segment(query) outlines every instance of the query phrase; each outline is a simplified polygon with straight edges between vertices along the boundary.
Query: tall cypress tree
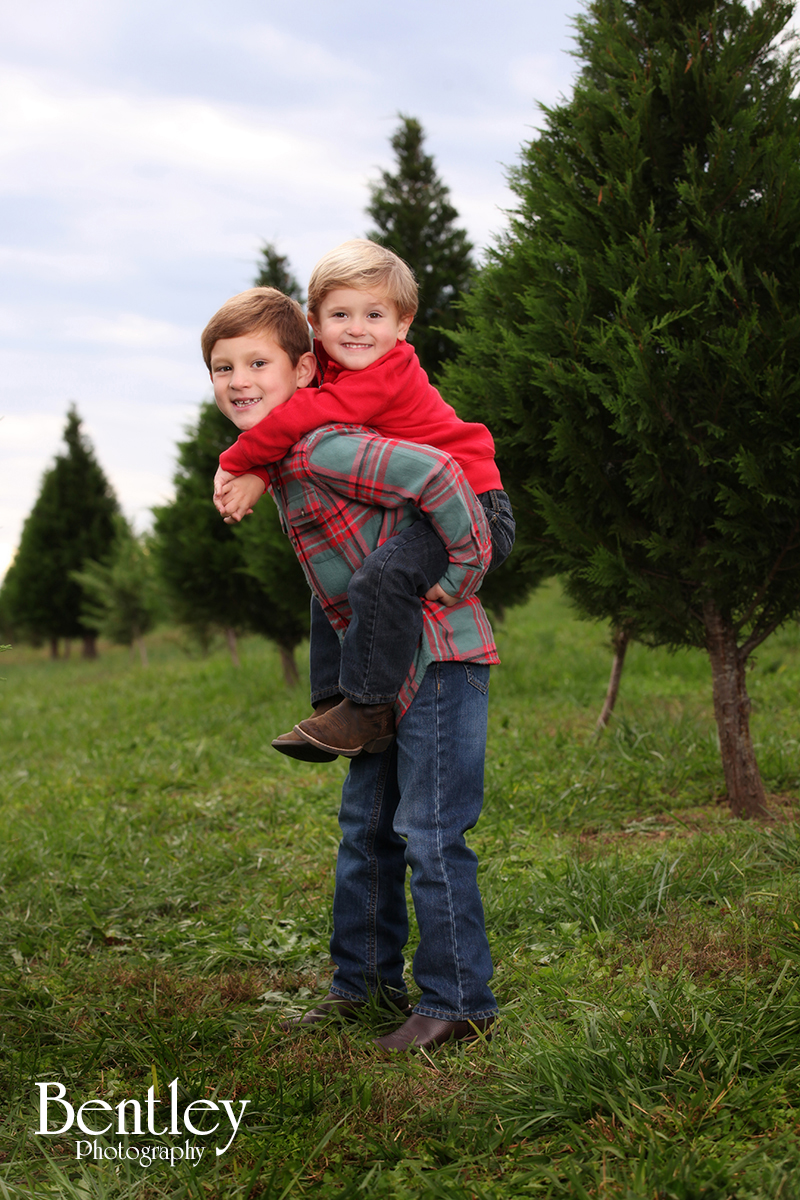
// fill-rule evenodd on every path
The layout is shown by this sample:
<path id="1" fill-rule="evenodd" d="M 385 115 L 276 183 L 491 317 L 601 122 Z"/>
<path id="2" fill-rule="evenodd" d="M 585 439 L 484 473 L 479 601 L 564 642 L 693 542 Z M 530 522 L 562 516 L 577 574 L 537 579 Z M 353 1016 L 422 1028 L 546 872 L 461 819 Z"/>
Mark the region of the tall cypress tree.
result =
<path id="1" fill-rule="evenodd" d="M 445 392 L 469 413 L 487 418 L 498 436 L 500 466 L 512 492 L 531 567 L 560 573 L 583 614 L 605 618 L 650 644 L 704 647 L 710 655 L 715 709 L 729 803 L 737 815 L 763 811 L 765 798 L 750 734 L 745 672 L 750 655 L 780 624 L 800 614 L 800 137 L 796 58 L 777 43 L 794 7 L 786 0 L 763 0 L 750 9 L 738 0 L 594 0 L 576 23 L 581 71 L 571 101 L 546 111 L 545 131 L 525 148 L 511 179 L 518 207 L 469 300 L 469 323 L 459 363 L 447 376 Z"/>
<path id="2" fill-rule="evenodd" d="M 80 418 L 74 406 L 69 411 L 64 433 L 66 452 L 58 455 L 52 468 L 45 473 L 39 495 L 23 527 L 19 548 L 4 585 L 4 603 L 15 629 L 34 641 L 49 640 L 55 658 L 59 639 L 82 638 L 84 657 L 96 656 L 96 632 L 82 620 L 83 591 L 73 574 L 89 560 L 102 560 L 112 551 L 119 504 L 82 428 Z"/>
<path id="3" fill-rule="evenodd" d="M 467 290 L 474 267 L 471 256 L 472 247 L 464 230 L 457 228 L 458 212 L 449 200 L 449 190 L 438 175 L 433 157 L 423 150 L 425 134 L 419 121 L 401 114 L 399 126 L 391 140 L 397 166 L 395 172 L 382 171 L 378 182 L 370 186 L 371 199 L 366 211 L 378 227 L 366 236 L 395 252 L 412 268 L 419 286 L 419 308 L 408 338 L 415 348 L 424 369 L 432 378 L 438 374 L 443 363 L 455 355 L 455 347 L 445 331 L 456 329 L 457 316 L 454 304 Z"/>

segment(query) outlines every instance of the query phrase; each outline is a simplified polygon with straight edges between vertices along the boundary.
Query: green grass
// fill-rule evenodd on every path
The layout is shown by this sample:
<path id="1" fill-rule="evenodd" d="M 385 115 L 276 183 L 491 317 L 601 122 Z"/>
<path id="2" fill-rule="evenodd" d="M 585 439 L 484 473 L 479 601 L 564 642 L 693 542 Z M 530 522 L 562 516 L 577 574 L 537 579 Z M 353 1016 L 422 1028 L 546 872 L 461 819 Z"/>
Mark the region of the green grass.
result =
<path id="1" fill-rule="evenodd" d="M 306 695 L 286 693 L 272 648 L 255 638 L 244 643 L 239 671 L 220 648 L 205 659 L 189 657 L 170 634 L 151 639 L 149 670 L 120 650 L 106 650 L 97 662 L 47 661 L 42 652 L 16 649 L 3 655 L 0 690 L 2 911 L 0 930 L 0 1197 L 210 1197 L 285 1200 L 296 1197 L 485 1198 L 501 1197 L 800 1198 L 800 836 L 797 828 L 800 632 L 789 628 L 768 641 L 750 677 L 754 741 L 775 818 L 760 823 L 733 822 L 724 803 L 707 662 L 701 654 L 630 650 L 613 725 L 599 740 L 592 734 L 611 663 L 604 629 L 575 621 L 555 586 L 509 617 L 497 636 L 504 665 L 493 674 L 485 814 L 474 833 L 503 1021 L 493 1043 L 387 1063 L 372 1055 L 369 1039 L 386 1027 L 375 1012 L 341 1034 L 282 1037 L 274 1023 L 326 988 L 338 794 L 345 764 L 307 766 L 275 755 L 268 743 L 306 711 Z M 224 1156 L 208 1151 L 198 1166 L 77 1161 L 74 1135 L 37 1137 L 36 1081 L 60 1080 L 77 1104 L 94 1097 L 116 1104 L 178 1077 L 181 1106 L 199 1098 L 249 1100 L 242 1130 Z"/>

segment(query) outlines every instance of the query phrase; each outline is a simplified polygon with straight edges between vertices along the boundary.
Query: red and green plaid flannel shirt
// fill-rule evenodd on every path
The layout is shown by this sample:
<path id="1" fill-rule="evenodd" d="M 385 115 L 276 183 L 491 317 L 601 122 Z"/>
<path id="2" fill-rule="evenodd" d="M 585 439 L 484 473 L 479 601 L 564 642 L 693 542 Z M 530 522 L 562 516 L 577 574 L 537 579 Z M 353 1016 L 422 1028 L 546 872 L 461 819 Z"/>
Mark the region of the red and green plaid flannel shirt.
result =
<path id="1" fill-rule="evenodd" d="M 352 617 L 346 591 L 351 576 L 370 552 L 425 513 L 444 543 L 450 556 L 450 568 L 440 584 L 461 602 L 451 607 L 423 600 L 423 636 L 397 703 L 400 715 L 408 708 L 429 663 L 436 661 L 467 661 L 494 664 L 500 662 L 488 619 L 476 595 L 491 557 L 491 542 L 486 514 L 455 461 L 445 452 L 427 446 L 388 439 L 361 427 L 329 425 L 307 434 L 280 462 L 269 465 L 270 489 L 311 588 L 320 601 L 332 625 L 342 635 Z"/>

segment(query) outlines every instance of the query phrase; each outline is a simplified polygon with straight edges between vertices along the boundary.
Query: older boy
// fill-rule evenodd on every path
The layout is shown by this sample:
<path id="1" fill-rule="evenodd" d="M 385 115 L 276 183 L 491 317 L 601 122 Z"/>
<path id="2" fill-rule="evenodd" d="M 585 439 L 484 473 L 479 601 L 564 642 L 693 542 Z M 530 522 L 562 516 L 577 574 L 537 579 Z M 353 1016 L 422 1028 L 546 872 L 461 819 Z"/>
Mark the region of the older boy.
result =
<path id="1" fill-rule="evenodd" d="M 382 1006 L 408 1016 L 399 1030 L 375 1041 L 382 1050 L 405 1050 L 488 1034 L 497 1010 L 489 985 L 492 969 L 477 879 L 477 860 L 463 836 L 477 821 L 482 804 L 489 665 L 498 661 L 488 622 L 474 593 L 491 550 L 485 513 L 451 457 L 439 450 L 386 439 L 364 429 L 330 424 L 302 438 L 280 462 L 268 468 L 269 486 L 305 573 L 330 622 L 342 631 L 350 619 L 347 584 L 366 556 L 405 529 L 413 529 L 426 514 L 465 581 L 465 597 L 452 606 L 425 605 L 422 634 L 398 700 L 397 739 L 384 751 L 353 758 L 343 789 L 339 818 L 342 834 L 337 861 L 331 955 L 336 967 L 328 996 L 293 1024 L 304 1026 L 353 1016 L 374 997 Z M 298 305 L 270 289 L 255 289 L 229 301 L 212 319 L 202 337 L 212 371 L 250 377 L 248 392 L 232 402 L 230 415 L 241 428 L 253 408 L 275 409 L 311 376 L 313 357 L 302 348 L 304 319 Z M 403 976 L 403 948 L 409 934 L 404 888 L 406 862 L 411 866 L 411 892 L 420 933 L 413 971 L 422 996 L 410 1013 Z"/>
<path id="2" fill-rule="evenodd" d="M 215 500 L 225 517 L 239 521 L 256 501 L 268 476 L 262 465 L 277 461 L 305 434 L 331 421 L 366 425 L 385 435 L 437 447 L 453 454 L 488 513 L 493 544 L 491 570 L 504 560 L 513 544 L 514 522 L 494 459 L 494 444 L 486 426 L 462 421 L 430 384 L 406 338 L 417 306 L 417 285 L 409 268 L 397 255 L 373 242 L 357 239 L 343 244 L 323 257 L 314 269 L 309 286 L 309 319 L 317 338 L 317 351 L 325 372 L 321 388 L 301 390 L 282 408 L 266 413 L 263 405 L 252 403 L 237 443 L 221 455 Z M 422 631 L 422 597 L 447 604 L 461 597 L 464 581 L 453 570 L 440 539 L 428 522 L 409 529 L 367 559 L 351 580 L 349 600 L 353 616 L 340 648 L 318 607 L 312 604 L 311 697 L 316 714 L 273 742 L 274 748 L 297 757 L 321 760 L 384 748 L 393 731 L 395 703 Z M 217 402 L 228 415 L 242 393 L 212 371 Z M 245 471 L 243 479 L 230 474 Z"/>

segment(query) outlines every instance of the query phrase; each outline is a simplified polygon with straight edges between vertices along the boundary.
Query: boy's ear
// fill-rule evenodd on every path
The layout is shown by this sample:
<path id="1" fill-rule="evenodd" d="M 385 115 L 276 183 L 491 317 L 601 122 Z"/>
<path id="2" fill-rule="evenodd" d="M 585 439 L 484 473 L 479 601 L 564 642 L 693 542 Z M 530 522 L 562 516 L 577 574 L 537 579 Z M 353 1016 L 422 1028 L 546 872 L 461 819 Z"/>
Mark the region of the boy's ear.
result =
<path id="1" fill-rule="evenodd" d="M 413 321 L 414 313 L 406 314 L 400 317 L 398 328 L 398 340 L 406 340 L 407 335 Z"/>
<path id="2" fill-rule="evenodd" d="M 315 377 L 317 370 L 317 362 L 313 353 L 307 352 L 300 357 L 297 366 L 297 388 L 307 387 Z"/>

